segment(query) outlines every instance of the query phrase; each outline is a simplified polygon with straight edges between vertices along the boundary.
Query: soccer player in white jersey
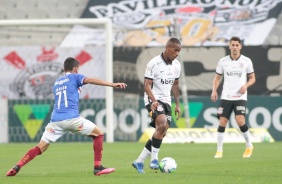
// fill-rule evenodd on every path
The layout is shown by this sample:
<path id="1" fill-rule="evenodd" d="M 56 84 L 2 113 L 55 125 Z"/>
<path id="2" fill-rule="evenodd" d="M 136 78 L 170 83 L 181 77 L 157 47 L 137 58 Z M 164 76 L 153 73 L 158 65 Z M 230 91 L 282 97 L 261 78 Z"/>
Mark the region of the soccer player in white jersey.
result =
<path id="1" fill-rule="evenodd" d="M 152 118 L 151 126 L 155 128 L 155 131 L 150 140 L 149 139 L 140 155 L 131 165 L 136 169 L 138 173 L 145 173 L 143 169 L 144 165 L 144 162 L 147 157 L 151 156 L 150 169 L 159 169 L 158 157 L 158 153 L 160 149 L 162 141 L 166 134 L 168 128 L 169 128 L 171 120 L 171 91 L 172 91 L 176 105 L 175 110 L 178 119 L 180 115 L 179 96 L 179 80 L 181 69 L 180 62 L 176 59 L 181 49 L 181 45 L 180 41 L 176 38 L 170 38 L 166 44 L 165 51 L 159 55 L 150 60 L 147 65 L 144 77 L 144 100 L 146 108 L 150 114 Z"/>
<path id="2" fill-rule="evenodd" d="M 217 115 L 219 119 L 219 124 L 217 132 L 217 151 L 214 157 L 217 158 L 222 158 L 223 152 L 223 145 L 224 135 L 225 129 L 230 117 L 233 110 L 234 112 L 236 121 L 241 131 L 246 142 L 246 149 L 243 154 L 243 158 L 249 158 L 252 154 L 254 148 L 250 139 L 250 135 L 248 126 L 245 121 L 246 106 L 247 98 L 247 89 L 254 84 L 256 80 L 252 62 L 249 58 L 241 54 L 240 52 L 242 45 L 240 38 L 236 37 L 231 37 L 229 44 L 230 54 L 220 59 L 217 66 L 216 70 L 216 74 L 213 83 L 213 87 L 211 96 L 211 100 L 215 102 L 218 98 L 217 90 L 220 83 L 221 76 L 223 75 L 224 79 L 223 88 L 221 96 L 220 103 L 218 110 Z"/>
<path id="3" fill-rule="evenodd" d="M 50 121 L 47 125 L 39 143 L 34 148 L 30 149 L 16 165 L 7 172 L 6 176 L 15 176 L 19 172 L 22 167 L 33 159 L 37 156 L 42 154 L 49 146 L 51 142 L 55 142 L 67 132 L 75 133 L 87 136 L 93 138 L 94 164 L 94 175 L 108 174 L 114 172 L 115 168 L 106 168 L 101 164 L 103 147 L 103 143 L 104 135 L 100 128 L 90 121 L 84 118 L 79 115 L 79 95 L 81 87 L 86 84 L 91 84 L 103 86 L 108 86 L 116 88 L 120 88 L 124 89 L 127 85 L 124 83 L 112 83 L 95 78 L 87 77 L 78 73 L 79 67 L 79 62 L 73 58 L 68 57 L 64 62 L 64 67 L 65 75 L 61 77 L 56 80 L 53 87 L 54 100 L 54 106 Z"/>

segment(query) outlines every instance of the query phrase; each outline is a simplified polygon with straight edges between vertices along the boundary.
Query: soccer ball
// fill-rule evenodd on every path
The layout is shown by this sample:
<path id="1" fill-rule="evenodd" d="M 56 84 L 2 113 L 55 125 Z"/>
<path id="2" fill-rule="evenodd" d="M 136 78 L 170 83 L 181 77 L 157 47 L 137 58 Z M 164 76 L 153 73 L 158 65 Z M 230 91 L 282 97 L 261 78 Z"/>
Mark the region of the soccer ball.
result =
<path id="1" fill-rule="evenodd" d="M 265 143 L 269 143 L 270 141 L 270 136 L 267 134 L 263 134 L 261 137 L 261 142 Z"/>
<path id="2" fill-rule="evenodd" d="M 177 165 L 176 161 L 172 158 L 170 157 L 166 157 L 162 159 L 159 163 L 160 171 L 163 173 L 172 173 L 176 171 Z"/>

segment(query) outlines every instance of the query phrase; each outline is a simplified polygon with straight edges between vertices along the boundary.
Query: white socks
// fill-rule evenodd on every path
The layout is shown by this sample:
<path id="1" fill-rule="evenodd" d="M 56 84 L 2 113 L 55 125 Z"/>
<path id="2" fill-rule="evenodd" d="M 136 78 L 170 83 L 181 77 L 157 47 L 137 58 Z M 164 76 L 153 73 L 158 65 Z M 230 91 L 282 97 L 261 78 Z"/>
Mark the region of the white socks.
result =
<path id="1" fill-rule="evenodd" d="M 246 142 L 246 147 L 249 148 L 253 147 L 252 143 L 251 143 L 249 130 L 243 133 L 242 131 L 242 134 Z"/>
<path id="2" fill-rule="evenodd" d="M 217 151 L 222 152 L 223 150 L 223 145 L 224 135 L 224 131 L 223 133 L 221 132 L 217 132 Z M 253 147 L 252 143 L 250 139 L 250 135 L 249 130 L 243 133 L 242 131 L 242 134 L 246 142 L 246 147 L 249 148 Z"/>
<path id="3" fill-rule="evenodd" d="M 151 161 L 156 159 L 157 161 L 158 159 L 158 153 L 160 149 L 161 148 L 156 148 L 152 146 L 151 150 L 152 149 Z"/>
<path id="4" fill-rule="evenodd" d="M 217 132 L 217 151 L 219 152 L 223 152 L 223 144 L 224 136 L 224 132 Z"/>
<path id="5" fill-rule="evenodd" d="M 145 146 L 143 150 L 141 153 L 136 161 L 136 162 L 140 162 L 144 163 L 144 162 L 148 156 L 149 157 L 151 154 L 151 153 Z"/>

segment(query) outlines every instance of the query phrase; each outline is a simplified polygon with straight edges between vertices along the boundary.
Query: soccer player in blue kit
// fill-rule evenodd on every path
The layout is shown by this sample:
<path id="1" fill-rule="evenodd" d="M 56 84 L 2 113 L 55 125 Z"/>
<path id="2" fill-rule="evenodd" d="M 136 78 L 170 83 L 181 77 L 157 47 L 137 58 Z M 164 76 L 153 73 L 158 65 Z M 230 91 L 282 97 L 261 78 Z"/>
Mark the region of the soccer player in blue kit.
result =
<path id="1" fill-rule="evenodd" d="M 101 165 L 102 158 L 103 144 L 104 135 L 100 128 L 90 121 L 84 118 L 79 115 L 79 95 L 81 87 L 86 84 L 90 84 L 125 89 L 127 85 L 124 83 L 112 83 L 95 78 L 87 77 L 78 73 L 79 67 L 79 61 L 73 58 L 69 57 L 64 62 L 64 67 L 65 75 L 57 79 L 53 87 L 54 100 L 54 106 L 50 121 L 47 125 L 39 143 L 33 148 L 29 150 L 17 164 L 7 172 L 6 176 L 15 176 L 20 170 L 23 166 L 48 149 L 51 142 L 55 142 L 67 132 L 75 133 L 87 136 L 93 138 L 94 164 L 94 175 L 98 176 L 103 174 L 107 174 L 114 172 L 115 168 L 107 168 Z"/>

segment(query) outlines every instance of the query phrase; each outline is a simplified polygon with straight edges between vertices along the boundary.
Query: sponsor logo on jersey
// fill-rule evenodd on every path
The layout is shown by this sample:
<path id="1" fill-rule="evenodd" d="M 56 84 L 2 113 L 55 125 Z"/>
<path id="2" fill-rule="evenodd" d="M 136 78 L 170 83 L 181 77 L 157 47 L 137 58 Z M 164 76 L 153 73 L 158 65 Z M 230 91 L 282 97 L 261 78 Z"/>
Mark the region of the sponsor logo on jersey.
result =
<path id="1" fill-rule="evenodd" d="M 242 75 L 242 72 L 237 71 L 239 72 L 236 71 L 232 72 L 234 71 L 230 72 L 227 72 L 227 75 L 230 76 L 237 76 L 239 79 Z"/>
<path id="2" fill-rule="evenodd" d="M 174 79 L 161 79 L 161 83 L 164 84 L 171 84 L 171 86 L 174 82 Z"/>
<path id="3" fill-rule="evenodd" d="M 239 98 L 243 95 L 239 94 L 236 94 L 238 95 L 227 95 L 228 98 L 234 98 L 232 99 L 236 98 Z"/>
<path id="4" fill-rule="evenodd" d="M 55 81 L 55 85 L 60 85 L 64 83 L 69 81 L 69 78 L 65 78 L 67 79 L 60 80 L 56 82 Z"/>

